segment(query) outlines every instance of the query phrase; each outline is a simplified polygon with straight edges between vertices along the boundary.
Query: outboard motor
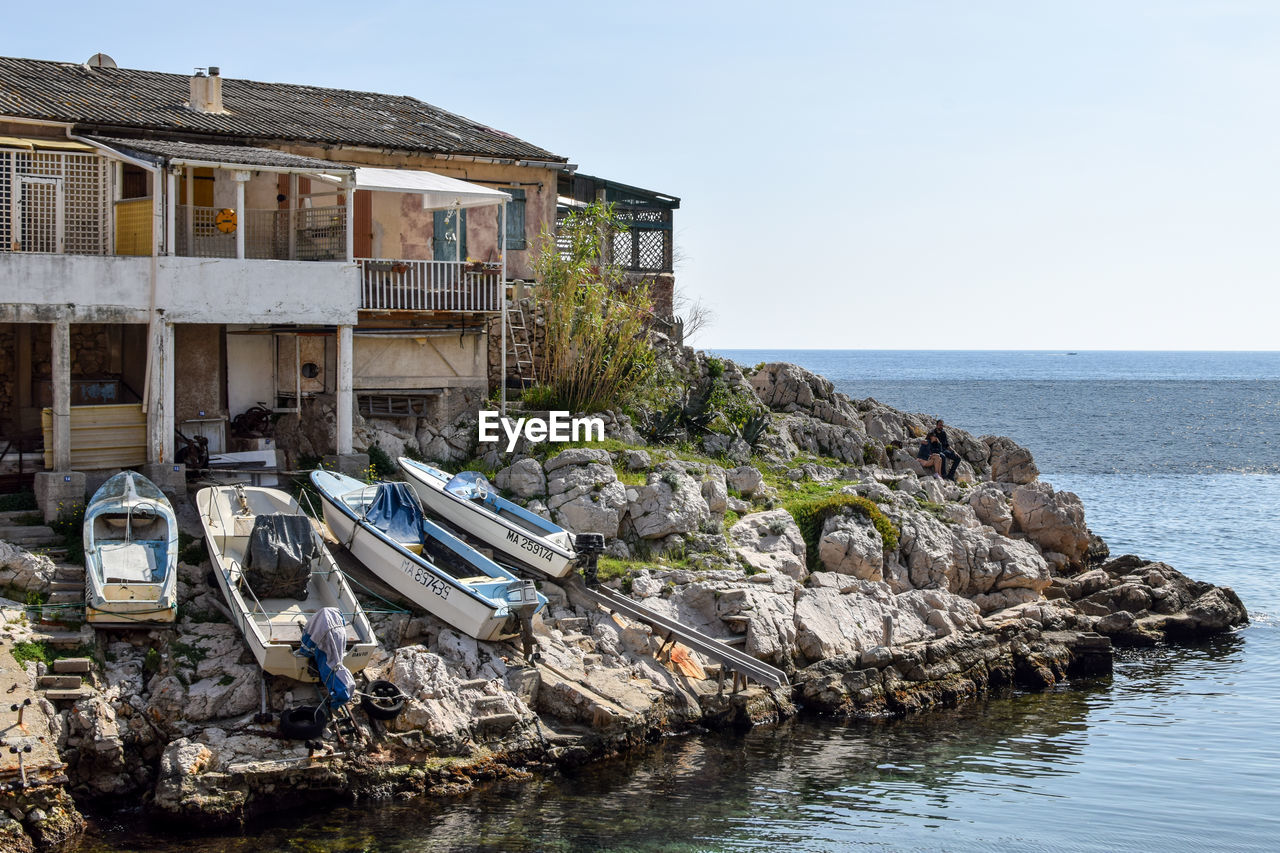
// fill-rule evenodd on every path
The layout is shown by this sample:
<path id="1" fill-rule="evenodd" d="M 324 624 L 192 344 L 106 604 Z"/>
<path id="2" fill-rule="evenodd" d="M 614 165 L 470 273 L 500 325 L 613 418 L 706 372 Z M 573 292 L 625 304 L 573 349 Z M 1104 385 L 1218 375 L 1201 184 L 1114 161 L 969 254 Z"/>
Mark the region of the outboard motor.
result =
<path id="1" fill-rule="evenodd" d="M 598 584 L 598 558 L 604 549 L 604 535 L 597 533 L 584 533 L 575 535 L 574 547 L 587 584 L 593 586 Z"/>

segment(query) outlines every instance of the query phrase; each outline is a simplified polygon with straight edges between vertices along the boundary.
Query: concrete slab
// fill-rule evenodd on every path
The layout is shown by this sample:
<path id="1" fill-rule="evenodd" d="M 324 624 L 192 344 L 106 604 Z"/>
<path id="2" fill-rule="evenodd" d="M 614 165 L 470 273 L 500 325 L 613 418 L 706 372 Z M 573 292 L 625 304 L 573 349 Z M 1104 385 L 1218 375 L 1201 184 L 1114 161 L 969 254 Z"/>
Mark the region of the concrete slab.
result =
<path id="1" fill-rule="evenodd" d="M 85 506 L 86 498 L 86 485 L 84 472 L 64 471 L 62 472 L 39 472 L 35 474 L 34 487 L 37 503 L 44 516 L 46 522 L 56 521 L 61 516 L 74 514 L 76 510 Z"/>

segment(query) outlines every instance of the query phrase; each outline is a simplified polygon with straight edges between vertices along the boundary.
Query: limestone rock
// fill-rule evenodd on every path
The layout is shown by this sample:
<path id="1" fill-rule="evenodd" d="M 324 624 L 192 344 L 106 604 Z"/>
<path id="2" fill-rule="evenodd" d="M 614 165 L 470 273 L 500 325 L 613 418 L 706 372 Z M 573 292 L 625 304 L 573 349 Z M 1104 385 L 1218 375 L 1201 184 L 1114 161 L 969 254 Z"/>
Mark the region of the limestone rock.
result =
<path id="1" fill-rule="evenodd" d="M 1045 551 L 1055 551 L 1065 555 L 1072 564 L 1081 564 L 1091 543 L 1091 536 L 1085 524 L 1083 505 L 1075 494 L 1067 491 L 1056 491 L 1047 483 L 1040 482 L 1017 487 L 1012 494 L 1011 511 L 1018 528 L 1033 542 Z"/>
<path id="2" fill-rule="evenodd" d="M 878 581 L 883 580 L 884 554 L 884 541 L 869 520 L 855 514 L 851 515 L 833 515 L 824 521 L 818 548 L 819 561 L 827 571 L 853 576 L 863 580 Z"/>
<path id="3" fill-rule="evenodd" d="M 980 440 L 988 447 L 988 460 L 992 481 L 1005 482 L 1023 485 L 1033 482 L 1038 478 L 1039 472 L 1034 462 L 1030 451 L 1018 445 L 1008 437 L 982 436 Z"/>
<path id="4" fill-rule="evenodd" d="M 675 534 L 683 534 L 697 531 L 710 516 L 710 510 L 703 496 L 701 484 L 688 475 L 679 463 L 663 463 L 654 469 L 646 486 L 627 488 L 627 514 L 636 535 L 643 539 L 659 539 Z"/>
<path id="5" fill-rule="evenodd" d="M 743 498 L 750 499 L 759 491 L 764 484 L 763 476 L 759 470 L 749 465 L 741 465 L 726 472 L 726 481 L 727 487 L 734 490 Z"/>
<path id="6" fill-rule="evenodd" d="M 48 591 L 56 573 L 56 566 L 47 556 L 31 554 L 21 547 L 5 541 L 0 541 L 0 587 L 13 587 L 30 592 L 43 593 Z"/>
<path id="7" fill-rule="evenodd" d="M 730 531 L 729 536 L 736 549 L 740 559 L 755 570 L 777 572 L 802 581 L 807 574 L 805 563 L 806 549 L 800 530 L 787 510 L 777 509 L 747 515 L 734 524 Z"/>
<path id="8" fill-rule="evenodd" d="M 495 477 L 495 484 L 501 489 L 507 490 L 517 498 L 526 499 L 547 494 L 547 480 L 542 467 L 535 459 L 526 458 L 500 470 Z"/>
<path id="9" fill-rule="evenodd" d="M 970 504 L 979 521 L 994 528 L 996 532 L 1004 536 L 1009 536 L 1012 530 L 1013 514 L 1005 494 L 997 485 L 985 483 L 973 490 L 969 498 Z"/>
<path id="10" fill-rule="evenodd" d="M 710 513 L 718 515 L 722 515 L 728 508 L 728 495 L 725 474 L 723 470 L 714 466 L 702 484 L 701 491 Z"/>

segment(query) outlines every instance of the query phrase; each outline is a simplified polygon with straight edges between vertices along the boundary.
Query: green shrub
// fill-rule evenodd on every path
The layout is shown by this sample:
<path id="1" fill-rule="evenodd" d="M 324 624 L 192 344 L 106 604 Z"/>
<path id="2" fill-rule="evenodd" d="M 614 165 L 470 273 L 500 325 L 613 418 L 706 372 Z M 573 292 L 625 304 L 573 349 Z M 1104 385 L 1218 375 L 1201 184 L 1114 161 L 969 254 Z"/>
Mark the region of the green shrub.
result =
<path id="1" fill-rule="evenodd" d="M 51 664 L 55 656 L 50 646 L 44 642 L 37 642 L 22 641 L 12 644 L 11 653 L 20 666 L 29 661 L 43 662 L 47 665 Z"/>
<path id="2" fill-rule="evenodd" d="M 816 566 L 818 546 L 823 524 L 826 519 L 849 508 L 871 521 L 873 525 L 882 538 L 886 553 L 897 549 L 899 542 L 899 530 L 875 503 L 865 497 L 843 493 L 837 493 L 823 497 L 798 500 L 786 506 L 799 527 L 805 542 L 808 556 L 811 566 Z"/>
<path id="3" fill-rule="evenodd" d="M 397 476 L 398 468 L 396 462 L 376 442 L 367 448 L 366 452 L 369 458 L 369 468 L 371 473 L 379 479 L 385 480 Z"/>
<path id="4" fill-rule="evenodd" d="M 30 492 L 19 492 L 19 493 L 0 495 L 0 512 L 22 511 L 31 510 L 37 510 L 38 506 L 34 493 Z"/>
<path id="5" fill-rule="evenodd" d="M 646 328 L 653 309 L 647 284 L 628 284 L 620 267 L 604 262 L 604 243 L 626 227 L 613 212 L 613 205 L 596 203 L 569 215 L 558 227 L 555 237 L 544 229 L 540 250 L 533 263 L 540 285 L 534 292 L 545 318 L 545 348 L 539 368 L 539 383 L 551 389 L 543 400 L 547 407 L 575 412 L 593 412 L 626 404 L 647 382 L 656 361 Z"/>

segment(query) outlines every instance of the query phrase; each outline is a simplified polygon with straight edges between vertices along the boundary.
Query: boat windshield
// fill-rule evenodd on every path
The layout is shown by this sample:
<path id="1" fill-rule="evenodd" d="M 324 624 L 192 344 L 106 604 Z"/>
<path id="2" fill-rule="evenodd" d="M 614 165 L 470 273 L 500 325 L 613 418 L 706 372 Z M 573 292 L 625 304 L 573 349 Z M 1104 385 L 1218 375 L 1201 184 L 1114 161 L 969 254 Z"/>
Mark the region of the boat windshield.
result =
<path id="1" fill-rule="evenodd" d="M 492 490 L 490 484 L 482 473 L 474 471 L 464 471 L 454 476 L 445 486 L 445 490 L 458 497 L 466 499 L 485 499 Z"/>
<path id="2" fill-rule="evenodd" d="M 101 500 L 111 500 L 129 498 L 143 498 L 163 503 L 167 503 L 165 496 L 152 482 L 135 472 L 125 471 L 114 476 L 101 486 L 93 497 L 94 502 Z"/>

